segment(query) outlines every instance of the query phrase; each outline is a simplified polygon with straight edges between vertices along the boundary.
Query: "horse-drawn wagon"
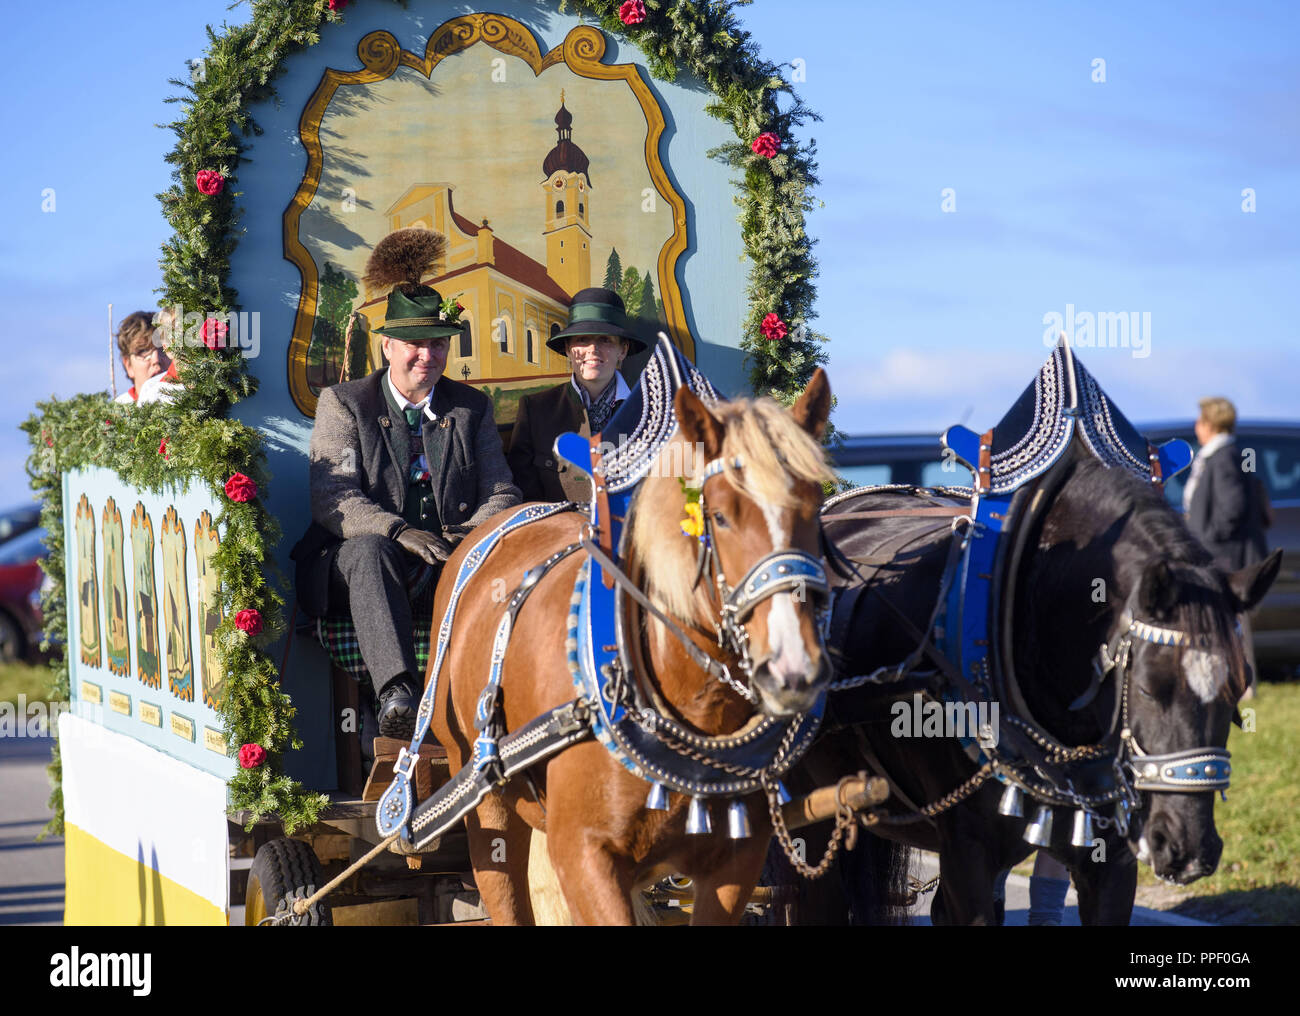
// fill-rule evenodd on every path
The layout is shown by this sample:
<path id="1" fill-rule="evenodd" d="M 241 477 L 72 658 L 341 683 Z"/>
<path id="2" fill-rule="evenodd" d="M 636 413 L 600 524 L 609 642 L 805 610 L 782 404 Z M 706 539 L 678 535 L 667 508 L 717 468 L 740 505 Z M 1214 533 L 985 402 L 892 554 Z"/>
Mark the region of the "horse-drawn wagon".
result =
<path id="1" fill-rule="evenodd" d="M 423 923 L 534 918 L 529 868 L 548 857 L 577 920 L 630 921 L 637 887 L 676 871 L 695 878 L 697 918 L 735 921 L 745 909 L 774 827 L 788 854 L 795 822 L 836 817 L 819 872 L 858 828 L 854 807 L 881 803 L 880 784 L 861 778 L 851 801 L 844 780 L 869 767 L 891 778 L 896 802 L 872 816 L 877 832 L 914 822 L 917 843 L 945 848 L 945 909 L 957 921 L 991 920 L 990 877 L 1023 846 L 1019 825 L 988 825 L 1038 802 L 1030 844 L 1061 849 L 1081 872 L 1093 822 L 1119 850 L 1133 809 L 1160 794 L 1139 844 L 1164 875 L 1195 878 L 1217 859 L 1209 797 L 1225 780 L 1228 697 L 1242 674 L 1229 620 L 1272 579 L 1268 567 L 1216 579 L 1191 545 L 1140 532 L 1121 567 L 1116 533 L 1094 540 L 1118 597 L 1054 622 L 1022 593 L 1055 546 L 1041 531 L 1073 524 L 1069 484 L 1102 469 L 1083 496 L 1112 497 L 1114 526 L 1148 506 L 1116 476 L 1158 480 L 1187 456 L 1145 446 L 1063 346 L 1009 417 L 982 437 L 954 427 L 948 444 L 977 477 L 972 491 L 873 492 L 818 519 L 826 464 L 817 447 L 831 407 L 819 337 L 809 330 L 814 268 L 803 227 L 814 163 L 791 134 L 807 115 L 774 65 L 760 59 L 724 4 L 572 3 L 576 14 L 530 3 L 512 13 L 465 13 L 440 2 L 323 4 L 264 4 L 195 63 L 164 208 L 177 232 L 163 250 L 164 296 L 182 387 L 172 403 L 118 407 L 97 394 L 45 405 L 31 422 L 32 469 L 53 537 L 49 615 L 68 650 L 59 758 L 69 923 L 222 923 L 280 918 L 302 923 Z M 460 317 L 445 369 L 489 397 L 497 425 L 507 432 L 521 398 L 567 377 L 566 362 L 550 348 L 578 292 L 604 280 L 654 346 L 627 370 L 642 380 L 607 425 L 630 439 L 615 448 L 567 434 L 547 454 L 594 478 L 591 503 L 511 507 L 469 533 L 417 608 L 426 687 L 411 743 L 380 740 L 354 636 L 286 605 L 289 548 L 308 523 L 308 440 L 322 391 L 382 368 L 387 295 L 367 283 L 365 257 L 382 238 L 400 229 L 431 229 L 447 240 L 419 280 L 439 289 Z M 960 707 L 1002 704 L 1014 729 L 932 741 L 879 743 L 879 706 L 899 689 Z M 914 597 L 881 615 L 860 566 L 884 562 Z M 939 517 L 915 561 L 894 561 L 915 535 L 886 516 Z M 832 682 L 822 631 L 840 654 L 835 723 L 814 749 Z M 1065 647 L 1060 660 L 1034 642 L 1034 660 L 1019 641 L 1050 628 Z M 873 534 L 857 556 L 844 523 L 852 515 Z M 1132 889 L 1132 864 L 1104 868 L 1111 887 Z M 1052 834 L 1051 809 L 1069 807 L 1078 828 Z M 1101 909 L 1095 868 L 1089 916 L 1108 921 L 1128 912 Z M 1075 558 L 1051 575 L 1077 579 L 1093 562 Z M 790 411 L 737 396 L 774 392 Z M 810 798 L 782 805 L 783 780 Z M 1035 677 L 1064 676 L 1054 698 Z"/>
<path id="2" fill-rule="evenodd" d="M 521 5 L 514 13 L 468 13 L 441 2 L 255 5 L 250 23 L 214 35 L 210 51 L 192 63 L 164 209 L 176 232 L 163 249 L 165 331 L 183 386 L 172 402 L 120 407 L 95 394 L 48 404 L 27 425 L 35 446 L 31 467 L 53 534 L 51 628 L 65 627 L 67 697 L 55 770 L 67 847 L 67 923 L 218 923 L 276 913 L 378 844 L 376 800 L 395 768 L 413 806 L 451 776 L 445 751 L 376 743 L 368 693 L 338 632 L 312 622 L 294 605 L 287 552 L 308 522 L 307 444 L 320 391 L 380 368 L 384 299 L 363 278 L 366 253 L 392 230 L 425 227 L 447 237 L 445 252 L 423 279 L 459 304 L 461 330 L 452 342 L 446 373 L 487 393 L 504 437 L 522 397 L 567 377 L 567 363 L 545 343 L 563 327 L 572 295 L 600 282 L 618 292 L 646 338 L 662 333 L 652 374 L 678 380 L 637 404 L 660 413 L 653 452 L 662 446 L 685 370 L 693 392 L 763 390 L 793 401 L 824 356 L 810 322 L 814 267 L 802 225 L 814 168 L 811 149 L 791 136 L 809 113 L 791 94 L 779 67 L 761 59 L 725 5 L 684 4 L 649 12 L 640 4 Z M 481 917 L 459 824 L 415 848 L 392 846 L 331 896 L 335 921 L 435 922 Z M 817 725 L 801 690 L 799 721 L 757 723 L 754 736 L 789 765 Z M 751 774 L 723 782 L 734 793 L 755 791 L 763 759 L 739 748 L 725 765 Z M 694 786 L 691 822 L 706 823 L 711 782 L 663 776 L 675 798 Z M 821 571 L 811 552 L 782 561 L 781 596 Z M 819 433 L 829 405 L 823 385 L 799 419 Z M 731 809 L 732 833 L 742 836 L 746 816 Z M 299 919 L 328 921 L 330 911 L 316 906 Z M 706 408 L 698 418 L 711 436 L 717 423 Z"/>

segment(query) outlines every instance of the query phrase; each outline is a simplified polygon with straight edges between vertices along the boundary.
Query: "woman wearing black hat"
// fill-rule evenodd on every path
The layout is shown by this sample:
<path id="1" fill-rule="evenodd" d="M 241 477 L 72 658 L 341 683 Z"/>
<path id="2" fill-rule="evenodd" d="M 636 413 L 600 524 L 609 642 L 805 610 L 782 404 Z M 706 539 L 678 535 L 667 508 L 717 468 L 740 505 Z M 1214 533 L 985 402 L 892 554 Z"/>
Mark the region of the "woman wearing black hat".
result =
<path id="1" fill-rule="evenodd" d="M 627 354 L 643 351 L 646 344 L 632 332 L 622 299 L 612 290 L 591 287 L 577 293 L 570 308 L 568 327 L 548 339 L 548 348 L 568 356 L 572 374 L 569 380 L 551 389 L 521 399 L 507 459 L 525 501 L 589 501 L 592 493 L 589 478 L 555 456 L 554 440 L 565 432 L 577 432 L 587 437 L 602 433 L 614 412 L 631 391 L 619 370 Z M 605 434 L 603 440 L 617 440 Z"/>

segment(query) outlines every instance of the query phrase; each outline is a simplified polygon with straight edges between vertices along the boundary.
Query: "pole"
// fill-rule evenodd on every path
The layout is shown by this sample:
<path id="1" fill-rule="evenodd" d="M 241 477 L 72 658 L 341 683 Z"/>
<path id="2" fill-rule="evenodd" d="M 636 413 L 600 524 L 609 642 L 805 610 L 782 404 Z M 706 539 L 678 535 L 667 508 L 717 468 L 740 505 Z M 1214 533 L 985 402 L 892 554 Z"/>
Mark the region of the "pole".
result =
<path id="1" fill-rule="evenodd" d="M 108 305 L 109 358 L 110 381 L 113 400 L 117 398 L 117 392 L 115 368 L 114 355 L 114 343 L 113 328 L 112 305 L 111 301 Z"/>

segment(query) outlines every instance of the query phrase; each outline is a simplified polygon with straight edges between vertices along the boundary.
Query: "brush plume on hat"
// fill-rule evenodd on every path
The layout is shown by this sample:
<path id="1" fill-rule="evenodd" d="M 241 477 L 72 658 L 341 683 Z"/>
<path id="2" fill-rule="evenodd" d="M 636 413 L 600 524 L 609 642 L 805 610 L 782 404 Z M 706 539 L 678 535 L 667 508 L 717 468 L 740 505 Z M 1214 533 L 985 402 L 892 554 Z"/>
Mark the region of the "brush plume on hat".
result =
<path id="1" fill-rule="evenodd" d="M 411 227 L 392 232 L 376 245 L 367 261 L 363 281 L 375 289 L 399 287 L 404 295 L 415 296 L 419 290 L 428 289 L 422 283 L 422 277 L 446 256 L 448 245 L 446 238 L 443 234 L 425 228 Z"/>
<path id="2" fill-rule="evenodd" d="M 372 288 L 382 289 L 390 287 L 383 326 L 375 329 L 377 333 L 404 341 L 414 342 L 462 334 L 463 326 L 458 320 L 461 309 L 454 298 L 447 301 L 433 288 L 422 283 L 421 279 L 445 258 L 449 246 L 443 234 L 419 226 L 393 231 L 376 245 L 367 261 L 363 281 Z"/>

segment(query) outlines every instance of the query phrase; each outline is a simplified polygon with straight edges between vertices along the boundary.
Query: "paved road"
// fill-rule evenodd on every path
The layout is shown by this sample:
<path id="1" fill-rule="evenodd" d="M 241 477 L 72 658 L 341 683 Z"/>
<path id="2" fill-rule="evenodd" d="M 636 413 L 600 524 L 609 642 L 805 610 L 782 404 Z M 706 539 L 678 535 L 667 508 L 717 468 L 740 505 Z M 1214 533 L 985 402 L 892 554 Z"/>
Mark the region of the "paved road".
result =
<path id="1" fill-rule="evenodd" d="M 1029 907 L 1029 877 L 1012 873 L 1007 879 L 1006 898 L 1005 926 L 1026 926 Z M 1207 925 L 1205 922 L 1175 914 L 1138 907 L 1134 907 L 1131 926 L 1162 926 Z M 914 860 L 912 875 L 922 881 L 931 879 L 939 873 L 938 855 L 916 850 L 914 855 L 919 861 Z M 1071 886 L 1067 894 L 1063 926 L 1080 926 L 1075 888 Z M 930 925 L 929 912 L 933 894 L 927 894 L 913 910 L 912 924 Z"/>
<path id="2" fill-rule="evenodd" d="M 50 757 L 51 743 L 49 738 L 7 738 L 0 738 L 0 925 L 62 925 L 64 909 L 64 851 L 62 838 L 47 838 L 36 843 L 35 838 L 52 815 L 48 809 L 49 785 L 45 769 Z"/>

